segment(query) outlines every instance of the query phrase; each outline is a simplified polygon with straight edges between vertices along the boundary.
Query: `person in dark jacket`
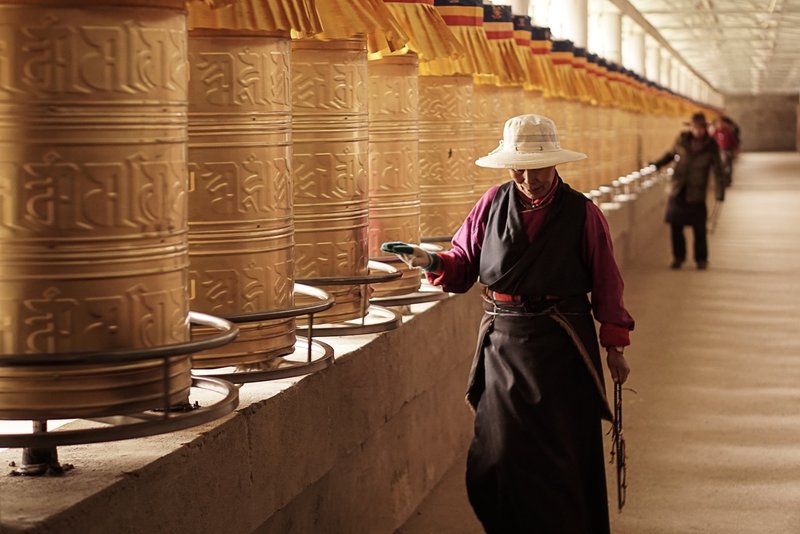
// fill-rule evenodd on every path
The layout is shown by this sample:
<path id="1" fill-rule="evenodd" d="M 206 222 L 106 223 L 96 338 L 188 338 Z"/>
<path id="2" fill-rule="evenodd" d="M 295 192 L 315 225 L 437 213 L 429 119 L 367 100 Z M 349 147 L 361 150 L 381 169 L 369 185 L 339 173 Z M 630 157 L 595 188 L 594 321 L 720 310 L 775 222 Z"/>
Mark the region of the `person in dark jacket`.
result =
<path id="1" fill-rule="evenodd" d="M 693 115 L 691 121 L 691 129 L 680 134 L 673 148 L 661 158 L 652 164 L 659 168 L 674 161 L 674 172 L 671 179 L 671 189 L 667 207 L 665 220 L 670 225 L 673 260 L 670 267 L 678 270 L 686 260 L 686 243 L 683 227 L 692 226 L 694 237 L 694 258 L 697 268 L 703 270 L 708 266 L 707 224 L 708 212 L 706 202 L 710 173 L 714 173 L 714 195 L 717 202 L 724 201 L 726 181 L 718 146 L 714 139 L 708 134 L 705 116 L 701 111 Z"/>
<path id="2" fill-rule="evenodd" d="M 623 305 L 623 281 L 615 261 L 607 223 L 600 209 L 562 180 L 555 166 L 586 158 L 584 154 L 560 148 L 554 122 L 540 115 L 521 115 L 506 121 L 500 147 L 475 162 L 482 167 L 507 169 L 511 180 L 489 189 L 475 205 L 453 238 L 451 251 L 430 253 L 416 245 L 398 242 L 384 243 L 383 250 L 395 253 L 410 265 L 424 268 L 430 281 L 449 292 L 465 292 L 478 280 L 483 286 L 484 313 L 468 384 L 467 401 L 475 412 L 474 437 L 468 454 L 466 480 L 469 499 L 486 532 L 493 534 L 526 534 L 534 532 L 569 534 L 608 534 L 609 524 L 602 438 L 601 418 L 612 419 L 606 398 L 599 348 L 605 346 L 607 366 L 614 381 L 625 383 L 630 370 L 623 353 L 635 323 Z M 600 322 L 599 343 L 594 320 Z"/>

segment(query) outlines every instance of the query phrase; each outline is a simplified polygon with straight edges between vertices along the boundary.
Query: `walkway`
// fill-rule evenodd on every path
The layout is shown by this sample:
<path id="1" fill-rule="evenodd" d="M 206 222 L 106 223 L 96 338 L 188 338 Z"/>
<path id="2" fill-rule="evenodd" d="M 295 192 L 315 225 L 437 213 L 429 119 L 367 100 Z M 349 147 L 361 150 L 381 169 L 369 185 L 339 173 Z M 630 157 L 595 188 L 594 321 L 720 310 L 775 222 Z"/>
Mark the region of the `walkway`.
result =
<path id="1" fill-rule="evenodd" d="M 697 272 L 690 261 L 679 271 L 669 271 L 668 234 L 652 243 L 647 255 L 628 265 L 626 272 L 626 303 L 638 322 L 629 356 L 633 372 L 628 384 L 638 392 L 625 394 L 625 434 L 628 445 L 628 503 L 620 515 L 611 507 L 614 534 L 678 534 L 695 532 L 706 534 L 800 534 L 800 153 L 754 153 L 742 155 L 715 231 L 710 237 L 710 270 Z M 478 534 L 482 532 L 465 498 L 462 462 L 455 466 L 398 534 Z M 614 503 L 614 473 L 609 469 L 609 485 Z"/>

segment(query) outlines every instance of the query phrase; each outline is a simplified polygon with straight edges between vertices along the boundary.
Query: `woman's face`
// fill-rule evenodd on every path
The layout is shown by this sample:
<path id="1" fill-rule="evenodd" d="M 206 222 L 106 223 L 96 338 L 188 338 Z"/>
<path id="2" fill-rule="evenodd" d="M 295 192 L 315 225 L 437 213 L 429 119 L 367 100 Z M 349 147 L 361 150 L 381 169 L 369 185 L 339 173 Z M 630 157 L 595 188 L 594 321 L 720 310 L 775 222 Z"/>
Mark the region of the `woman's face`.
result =
<path id="1" fill-rule="evenodd" d="M 509 171 L 518 188 L 527 196 L 533 199 L 539 199 L 545 196 L 550 189 L 555 178 L 555 166 L 536 169 L 527 169 L 523 170 L 511 169 Z"/>

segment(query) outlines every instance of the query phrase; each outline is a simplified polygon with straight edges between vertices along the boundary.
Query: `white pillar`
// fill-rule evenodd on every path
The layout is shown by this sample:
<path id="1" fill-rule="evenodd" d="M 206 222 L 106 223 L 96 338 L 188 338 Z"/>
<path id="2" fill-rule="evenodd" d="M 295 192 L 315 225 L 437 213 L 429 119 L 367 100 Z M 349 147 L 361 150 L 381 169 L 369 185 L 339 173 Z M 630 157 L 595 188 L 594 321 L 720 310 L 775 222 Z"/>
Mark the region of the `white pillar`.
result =
<path id="1" fill-rule="evenodd" d="M 528 15 L 528 11 L 530 6 L 530 0 L 510 0 L 510 4 L 512 8 L 512 13 L 516 15 Z"/>
<path id="2" fill-rule="evenodd" d="M 533 20 L 534 25 L 547 27 L 551 27 L 551 19 L 550 12 L 551 4 L 550 0 L 530 0 L 529 10 Z"/>
<path id="3" fill-rule="evenodd" d="M 677 61 L 674 57 L 670 57 L 670 80 L 669 87 L 674 91 L 681 94 L 680 85 L 680 67 Z"/>
<path id="4" fill-rule="evenodd" d="M 660 75 L 658 83 L 664 87 L 670 88 L 671 72 L 671 64 L 670 55 L 666 52 L 662 50 L 660 64 Z"/>
<path id="5" fill-rule="evenodd" d="M 644 76 L 649 80 L 653 82 L 659 83 L 661 72 L 660 68 L 661 56 L 661 48 L 658 42 L 650 36 L 646 36 L 645 41 L 645 63 Z"/>
<path id="6" fill-rule="evenodd" d="M 560 16 L 562 20 L 561 28 L 563 33 L 562 37 L 573 41 L 575 46 L 586 48 L 588 43 L 588 28 L 587 24 L 588 14 L 588 0 L 562 0 L 559 2 L 560 10 Z"/>
<path id="7" fill-rule="evenodd" d="M 592 0 L 589 6 L 589 50 L 596 53 L 607 60 L 617 63 L 621 63 L 621 54 L 622 36 L 621 32 L 622 16 L 618 8 L 606 0 Z"/>
<path id="8" fill-rule="evenodd" d="M 625 67 L 641 75 L 645 73 L 645 35 L 643 29 L 630 18 L 626 17 L 623 19 L 622 46 L 622 62 Z"/>

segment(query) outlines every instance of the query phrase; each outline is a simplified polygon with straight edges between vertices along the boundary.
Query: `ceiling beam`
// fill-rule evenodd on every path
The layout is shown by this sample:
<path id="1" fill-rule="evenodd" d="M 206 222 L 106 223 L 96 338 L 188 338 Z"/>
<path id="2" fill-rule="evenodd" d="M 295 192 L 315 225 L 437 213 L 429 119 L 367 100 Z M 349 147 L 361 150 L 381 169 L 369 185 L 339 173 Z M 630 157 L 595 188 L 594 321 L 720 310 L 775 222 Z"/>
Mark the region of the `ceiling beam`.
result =
<path id="1" fill-rule="evenodd" d="M 681 54 L 676 51 L 657 29 L 653 27 L 637 9 L 631 4 L 629 0 L 608 0 L 619 9 L 621 13 L 630 18 L 638 24 L 652 37 L 667 50 L 682 64 L 699 79 L 701 80 L 715 91 L 721 92 L 711 84 L 705 77 L 694 69 L 685 59 Z"/>

